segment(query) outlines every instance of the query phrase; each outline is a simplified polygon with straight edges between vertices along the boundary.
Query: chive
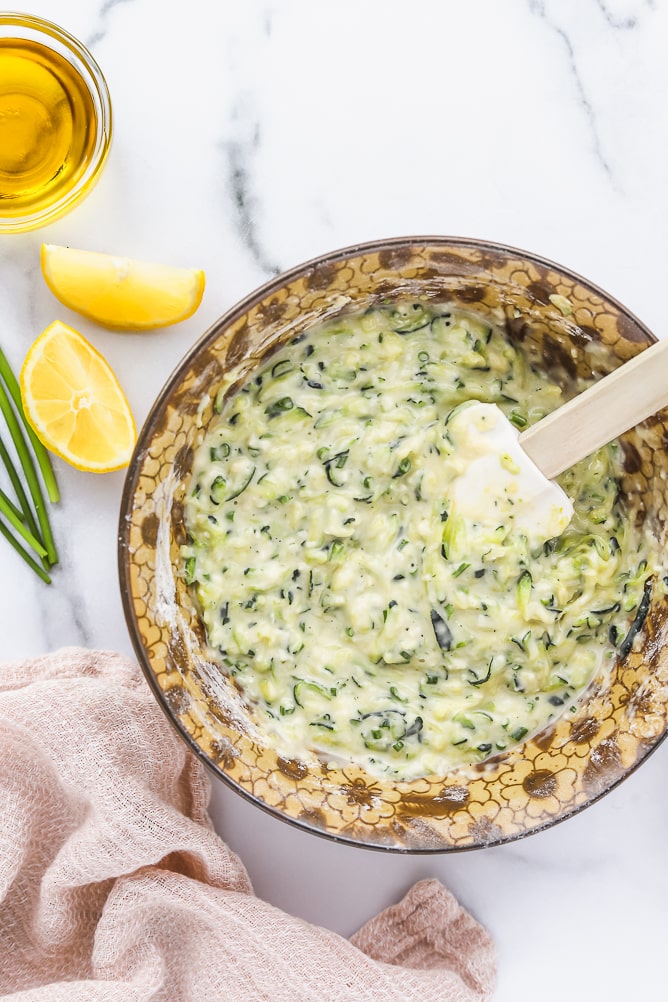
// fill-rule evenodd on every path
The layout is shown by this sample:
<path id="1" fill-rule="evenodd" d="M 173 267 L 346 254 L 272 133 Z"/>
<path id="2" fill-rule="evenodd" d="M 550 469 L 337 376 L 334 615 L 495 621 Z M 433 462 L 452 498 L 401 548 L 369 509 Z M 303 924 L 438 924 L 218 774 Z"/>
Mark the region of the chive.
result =
<path id="1" fill-rule="evenodd" d="M 211 485 L 210 494 L 210 499 L 212 503 L 218 505 L 225 499 L 226 483 L 225 478 L 219 475 L 214 480 Z"/>
<path id="2" fill-rule="evenodd" d="M 400 695 L 396 686 L 391 686 L 389 690 L 391 698 L 403 703 L 408 701 Z"/>
<path id="3" fill-rule="evenodd" d="M 18 542 L 13 536 L 9 530 L 1 520 L 0 522 L 0 534 L 2 534 L 37 575 L 47 584 L 51 584 L 51 578 L 41 565 L 36 562 L 32 557 Z"/>
<path id="4" fill-rule="evenodd" d="M 271 370 L 271 374 L 275 379 L 286 374 L 292 369 L 292 363 L 290 359 L 282 359 L 274 364 Z"/>
<path id="5" fill-rule="evenodd" d="M 15 492 L 24 517 L 33 535 L 37 536 L 39 532 L 31 507 L 25 493 L 22 482 L 19 476 L 9 453 L 1 437 L 0 438 L 0 459 L 8 475 Z"/>
<path id="6" fill-rule="evenodd" d="M 609 606 L 600 609 L 592 610 L 591 609 L 592 615 L 599 616 L 605 615 L 605 614 L 619 611 L 620 607 L 620 602 L 616 602 Z"/>
<path id="7" fill-rule="evenodd" d="M 233 500 L 239 497 L 247 488 L 250 484 L 256 472 L 256 467 L 254 466 L 246 480 L 237 491 L 228 496 L 226 500 L 229 501 Z"/>
<path id="8" fill-rule="evenodd" d="M 24 524 L 21 515 L 11 501 L 1 489 L 0 492 L 0 512 L 9 521 L 12 526 L 42 559 L 47 557 L 47 551 L 40 541 L 30 531 Z"/>
<path id="9" fill-rule="evenodd" d="M 441 617 L 437 611 L 432 609 L 430 614 L 435 636 L 440 648 L 443 650 L 449 651 L 451 647 L 453 639 L 451 631 L 445 620 Z"/>
<path id="10" fill-rule="evenodd" d="M 342 487 L 343 483 L 338 481 L 335 477 L 333 471 L 336 469 L 344 469 L 349 455 L 349 450 L 344 450 L 324 461 L 325 472 L 329 483 L 336 487 Z"/>
<path id="11" fill-rule="evenodd" d="M 514 637 L 511 638 L 511 642 L 515 644 L 526 654 L 526 643 L 531 636 L 531 631 L 529 630 L 523 635 L 521 639 Z"/>
<path id="12" fill-rule="evenodd" d="M 393 479 L 399 478 L 409 472 L 411 468 L 411 461 L 409 457 L 405 457 L 399 462 L 397 469 L 392 476 Z"/>
<path id="13" fill-rule="evenodd" d="M 278 416 L 294 407 L 294 402 L 289 396 L 285 396 L 270 404 L 265 410 L 265 412 L 270 419 Z"/>
<path id="14" fill-rule="evenodd" d="M 0 380 L 0 407 L 16 449 L 28 486 L 33 502 L 39 525 L 40 536 L 46 550 L 46 561 L 51 565 L 57 563 L 58 558 L 41 488 L 38 480 L 32 455 L 29 450 L 16 415 L 3 384 Z M 27 428 L 27 423 L 22 408 L 20 412 Z M 4 370 L 9 369 L 5 358 L 4 359 Z M 0 372 L 3 372 L 3 367 L 0 363 Z M 55 488 L 55 496 L 59 497 Z"/>
<path id="15" fill-rule="evenodd" d="M 219 461 L 230 456 L 230 445 L 226 442 L 221 442 L 220 444 L 214 447 L 210 448 L 210 458 L 212 462 Z"/>
<path id="16" fill-rule="evenodd" d="M 5 492 L 0 489 L 0 498 L 4 504 L 21 523 L 25 523 L 26 519 L 24 512 L 18 507 L 14 503 L 5 493 Z"/>
<path id="17" fill-rule="evenodd" d="M 473 669 L 468 669 L 469 674 L 473 675 L 474 678 L 468 680 L 471 685 L 475 686 L 479 686 L 488 681 L 491 675 L 492 661 L 491 659 L 488 665 L 487 673 L 483 678 L 477 677 Z"/>
<path id="18" fill-rule="evenodd" d="M 323 719 L 310 722 L 309 727 L 321 727 L 328 730 L 333 731 L 334 729 L 334 723 L 329 719 L 324 719 Z"/>
<path id="19" fill-rule="evenodd" d="M 414 735 L 419 735 L 423 728 L 423 720 L 421 716 L 417 716 L 413 722 L 406 730 L 404 737 L 410 737 Z"/>
<path id="20" fill-rule="evenodd" d="M 330 691 L 323 686 L 315 682 L 306 681 L 302 679 L 298 679 L 293 687 L 293 694 L 294 702 L 299 706 L 303 708 L 304 704 L 302 700 L 307 692 L 311 691 L 329 700 L 332 698 Z"/>
<path id="21" fill-rule="evenodd" d="M 4 416 L 21 463 L 33 501 L 42 537 L 47 553 L 47 558 L 50 564 L 57 563 L 57 555 L 45 507 L 44 498 L 37 477 L 33 459 L 28 449 L 17 418 L 3 386 L 0 382 L 0 409 Z"/>
<path id="22" fill-rule="evenodd" d="M 456 578 L 460 576 L 470 565 L 470 563 L 463 562 L 457 567 L 452 576 Z"/>
<path id="23" fill-rule="evenodd" d="M 26 417 L 22 402 L 19 384 L 1 348 L 0 349 L 0 375 L 4 380 L 31 442 L 44 482 L 49 500 L 54 503 L 60 501 L 60 495 L 51 464 L 48 452 L 33 430 Z"/>

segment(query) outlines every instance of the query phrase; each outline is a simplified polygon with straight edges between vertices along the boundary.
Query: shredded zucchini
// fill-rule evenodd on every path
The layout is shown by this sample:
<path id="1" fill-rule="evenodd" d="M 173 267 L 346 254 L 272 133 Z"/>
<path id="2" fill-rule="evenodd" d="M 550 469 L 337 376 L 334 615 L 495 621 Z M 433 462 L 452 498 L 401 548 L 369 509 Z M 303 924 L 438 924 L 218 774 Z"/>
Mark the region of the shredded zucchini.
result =
<path id="1" fill-rule="evenodd" d="M 501 327 L 472 314 L 409 302 L 338 318 L 283 347 L 228 400 L 215 393 L 217 412 L 196 455 L 185 513 L 190 542 L 183 547 L 183 574 L 195 591 L 211 647 L 223 671 L 235 678 L 262 733 L 282 754 L 337 762 L 356 761 L 372 772 L 411 778 L 471 764 L 508 749 L 568 710 L 599 669 L 627 651 L 643 622 L 660 559 L 649 541 L 632 526 L 618 500 L 620 460 L 617 444 L 606 447 L 559 478 L 576 511 L 565 533 L 532 552 L 526 537 L 512 531 L 508 512 L 500 508 L 498 525 L 471 536 L 464 516 L 450 517 L 449 489 L 463 460 L 448 437 L 448 415 L 468 399 L 497 403 L 518 429 L 529 426 L 561 403 L 561 392 L 507 340 Z"/>

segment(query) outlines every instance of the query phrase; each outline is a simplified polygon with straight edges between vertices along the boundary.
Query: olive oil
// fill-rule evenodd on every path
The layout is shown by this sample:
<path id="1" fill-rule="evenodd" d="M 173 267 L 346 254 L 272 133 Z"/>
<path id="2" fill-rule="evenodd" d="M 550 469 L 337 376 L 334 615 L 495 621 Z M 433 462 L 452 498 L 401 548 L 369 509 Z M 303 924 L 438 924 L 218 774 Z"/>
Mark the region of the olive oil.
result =
<path id="1" fill-rule="evenodd" d="M 41 213 L 65 197 L 85 173 L 95 149 L 97 111 L 88 86 L 79 72 L 63 55 L 46 45 L 32 39 L 1 37 L 0 42 L 0 218 L 9 220 Z"/>

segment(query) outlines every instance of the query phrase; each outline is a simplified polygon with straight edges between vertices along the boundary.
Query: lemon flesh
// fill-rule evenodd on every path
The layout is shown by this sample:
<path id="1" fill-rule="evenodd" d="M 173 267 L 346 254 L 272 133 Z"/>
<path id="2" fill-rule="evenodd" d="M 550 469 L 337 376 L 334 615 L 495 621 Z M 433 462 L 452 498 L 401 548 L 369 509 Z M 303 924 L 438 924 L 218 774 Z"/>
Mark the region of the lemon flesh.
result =
<path id="1" fill-rule="evenodd" d="M 136 427 L 127 399 L 114 373 L 102 355 L 79 332 L 56 320 L 38 337 L 29 350 L 20 373 L 20 385 L 25 413 L 36 434 L 46 447 L 73 466 L 89 472 L 106 472 L 128 466 L 136 440 Z"/>
<path id="2" fill-rule="evenodd" d="M 41 250 L 41 267 L 44 278 L 52 293 L 68 308 L 106 327 L 119 330 L 143 330 L 164 327 L 184 320 L 191 316 L 201 303 L 205 282 L 204 271 L 197 269 L 188 269 L 136 260 L 124 257 L 43 243 Z"/>

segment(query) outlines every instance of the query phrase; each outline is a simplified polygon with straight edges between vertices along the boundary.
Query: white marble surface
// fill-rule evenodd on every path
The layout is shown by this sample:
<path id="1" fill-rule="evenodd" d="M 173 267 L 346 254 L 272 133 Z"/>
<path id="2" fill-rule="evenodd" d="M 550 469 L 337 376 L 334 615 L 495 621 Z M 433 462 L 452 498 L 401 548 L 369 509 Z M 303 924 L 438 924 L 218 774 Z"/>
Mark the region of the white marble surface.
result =
<path id="1" fill-rule="evenodd" d="M 661 336 L 665 323 L 668 211 L 668 103 L 665 96 L 668 5 L 652 0 L 437 0 L 312 3 L 307 0 L 104 0 L 32 0 L 31 11 L 60 23 L 91 46 L 108 79 L 115 113 L 115 135 L 109 165 L 95 192 L 74 213 L 39 233 L 0 237 L 0 341 L 17 367 L 33 338 L 56 316 L 73 323 L 102 350 L 116 369 L 140 423 L 166 378 L 190 345 L 220 313 L 274 273 L 324 251 L 361 240 L 418 232 L 483 237 L 524 247 L 568 265 L 615 294 Z M 499 954 L 498 1002 L 662 998 L 665 993 L 668 804 L 666 744 L 617 791 L 566 824 L 503 848 L 447 856 L 399 857 L 339 846 L 283 826 L 215 782 L 213 809 L 217 827 L 244 858 L 259 895 L 298 915 L 346 934 L 422 876 L 439 876 L 495 935 Z M 0 631 L 4 659 L 28 656 L 69 643 L 131 651 L 116 583 L 116 522 L 123 475 L 90 476 L 56 464 L 64 499 L 52 517 L 63 560 L 51 589 L 41 585 L 3 544 L 0 584 Z M 197 316 L 171 330 L 139 336 L 111 334 L 68 314 L 45 289 L 39 272 L 38 249 L 43 240 L 205 268 L 209 284 Z"/>

